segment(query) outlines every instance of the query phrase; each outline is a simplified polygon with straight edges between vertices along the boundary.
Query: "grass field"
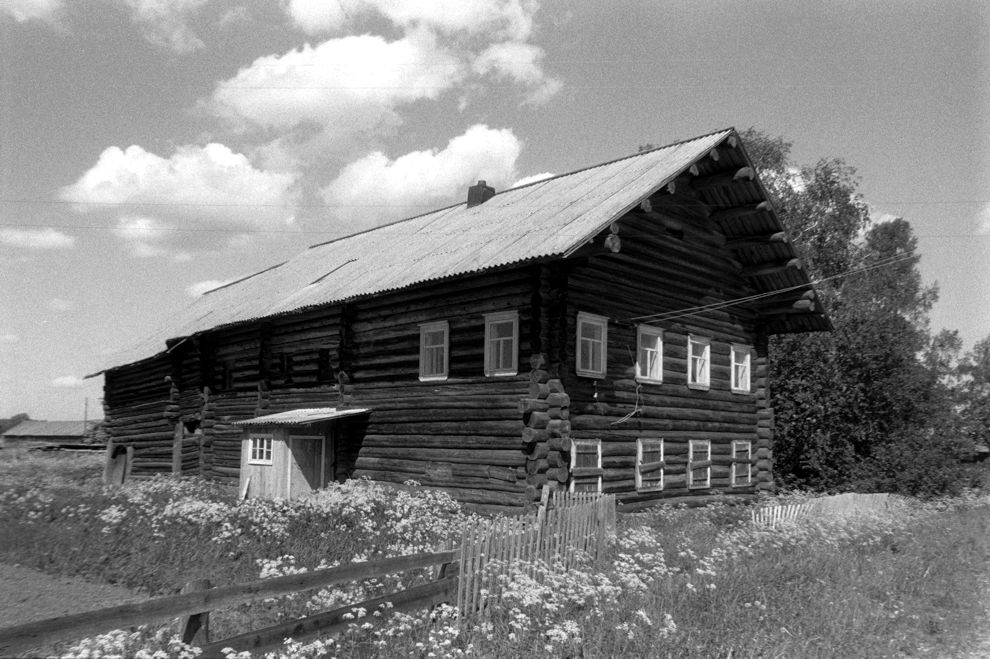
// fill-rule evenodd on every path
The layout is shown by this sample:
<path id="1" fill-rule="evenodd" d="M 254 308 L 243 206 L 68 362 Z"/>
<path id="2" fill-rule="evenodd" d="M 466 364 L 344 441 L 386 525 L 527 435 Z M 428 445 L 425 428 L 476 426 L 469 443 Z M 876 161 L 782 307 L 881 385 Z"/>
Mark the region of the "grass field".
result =
<path id="1" fill-rule="evenodd" d="M 971 492 L 967 497 L 921 503 L 884 513 L 819 517 L 768 530 L 750 524 L 748 507 L 670 508 L 621 517 L 614 549 L 605 560 L 538 581 L 517 569 L 487 619 L 460 626 L 449 611 L 383 617 L 373 625 L 357 617 L 346 634 L 315 643 L 287 645 L 282 656 L 561 657 L 968 657 L 989 634 L 987 603 L 990 599 L 990 496 Z M 473 521 L 450 498 L 437 493 L 401 494 L 354 482 L 293 503 L 251 501 L 237 505 L 231 490 L 196 480 L 153 479 L 113 492 L 99 485 L 100 462 L 94 457 L 38 455 L 5 450 L 0 457 L 0 561 L 140 588 L 154 595 L 175 592 L 187 581 L 207 577 L 219 585 L 342 562 L 427 550 Z M 396 589 L 398 578 L 355 584 L 224 612 L 218 616 L 218 637 Z M 63 648 L 68 656 L 134 655 L 142 649 L 175 657 L 192 651 L 168 640 L 172 629 L 131 632 L 120 632 Z"/>

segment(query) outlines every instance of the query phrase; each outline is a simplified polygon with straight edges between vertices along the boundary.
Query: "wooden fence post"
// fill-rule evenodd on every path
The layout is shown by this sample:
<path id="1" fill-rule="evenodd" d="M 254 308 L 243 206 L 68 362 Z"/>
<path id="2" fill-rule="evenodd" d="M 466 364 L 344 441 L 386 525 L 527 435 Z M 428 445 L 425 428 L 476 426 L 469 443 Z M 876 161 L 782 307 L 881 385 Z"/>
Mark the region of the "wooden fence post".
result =
<path id="1" fill-rule="evenodd" d="M 202 631 L 202 637 L 205 642 L 209 642 L 210 638 L 209 627 L 209 611 L 205 611 L 192 614 L 187 617 L 183 625 L 182 642 L 191 645 L 198 632 Z M 186 594 L 192 592 L 206 590 L 212 586 L 207 578 L 186 583 L 180 594 Z"/>

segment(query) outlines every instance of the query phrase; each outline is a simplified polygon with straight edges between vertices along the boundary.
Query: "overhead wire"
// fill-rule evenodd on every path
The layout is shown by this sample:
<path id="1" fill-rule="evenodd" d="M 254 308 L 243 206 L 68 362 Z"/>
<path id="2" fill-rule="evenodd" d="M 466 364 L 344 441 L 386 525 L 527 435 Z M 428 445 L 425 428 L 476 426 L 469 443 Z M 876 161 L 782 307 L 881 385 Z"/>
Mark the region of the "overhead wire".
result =
<path id="1" fill-rule="evenodd" d="M 793 286 L 705 305 L 701 305 L 663 313 L 632 317 L 630 321 L 645 321 L 652 322 L 667 321 L 700 314 L 709 311 L 718 310 L 770 297 L 774 297 L 791 291 L 803 289 L 825 282 L 889 266 L 911 259 L 918 258 L 918 254 L 905 254 L 885 258 L 864 266 L 847 270 L 830 276 Z"/>

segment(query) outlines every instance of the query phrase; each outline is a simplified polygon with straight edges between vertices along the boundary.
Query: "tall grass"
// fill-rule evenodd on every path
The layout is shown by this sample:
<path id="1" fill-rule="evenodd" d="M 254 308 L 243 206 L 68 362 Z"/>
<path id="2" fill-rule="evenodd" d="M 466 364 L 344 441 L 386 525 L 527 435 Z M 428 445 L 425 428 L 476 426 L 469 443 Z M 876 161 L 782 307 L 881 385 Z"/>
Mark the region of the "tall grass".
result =
<path id="1" fill-rule="evenodd" d="M 990 496 L 974 495 L 910 505 L 903 509 L 856 515 L 823 515 L 768 530 L 751 524 L 747 508 L 718 506 L 701 509 L 666 508 L 623 517 L 610 555 L 596 563 L 588 561 L 562 575 L 544 565 L 514 565 L 484 613 L 461 622 L 448 607 L 411 615 L 357 611 L 346 633 L 314 642 L 287 644 L 279 656 L 402 657 L 753 657 L 839 657 L 960 656 L 975 643 L 990 595 L 985 577 L 990 566 Z M 175 566 L 186 565 L 232 582 L 314 568 L 335 562 L 425 549 L 471 522 L 448 498 L 427 493 L 400 495 L 354 483 L 294 504 L 236 503 L 224 492 L 203 482 L 157 479 L 114 493 L 85 482 L 48 488 L 18 480 L 0 468 L 0 525 L 18 532 L 0 534 L 0 557 L 28 564 L 31 550 L 52 539 L 78 536 L 79 550 L 54 550 L 43 567 L 58 571 L 79 570 L 65 561 L 83 561 L 87 574 L 137 584 L 148 580 L 165 592 L 196 576 Z M 244 608 L 227 617 L 221 636 L 387 592 L 403 585 L 398 577 L 346 586 Z M 71 657 L 107 651 L 129 656 L 145 650 L 175 657 L 194 651 L 169 640 L 171 630 L 144 629 L 87 640 L 66 651 Z"/>

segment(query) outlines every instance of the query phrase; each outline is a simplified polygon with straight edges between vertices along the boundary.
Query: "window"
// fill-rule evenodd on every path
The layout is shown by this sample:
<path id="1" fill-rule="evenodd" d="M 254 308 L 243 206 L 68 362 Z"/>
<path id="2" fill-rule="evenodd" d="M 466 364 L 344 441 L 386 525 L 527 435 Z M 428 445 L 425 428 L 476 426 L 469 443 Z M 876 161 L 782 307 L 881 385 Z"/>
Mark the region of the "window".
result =
<path id="1" fill-rule="evenodd" d="M 737 344 L 731 345 L 731 388 L 733 392 L 749 393 L 751 389 L 750 369 L 751 361 L 751 347 Z"/>
<path id="2" fill-rule="evenodd" d="M 420 356 L 419 379 L 423 381 L 434 380 L 443 380 L 447 378 L 448 370 L 449 329 L 447 321 L 440 321 L 420 325 Z"/>
<path id="3" fill-rule="evenodd" d="M 511 312 L 485 314 L 485 376 L 515 375 L 518 369 L 518 312 Z"/>
<path id="4" fill-rule="evenodd" d="M 635 477 L 636 491 L 658 491 L 663 489 L 664 481 L 664 444 L 662 439 L 651 439 L 639 438 L 637 442 L 637 453 Z"/>
<path id="5" fill-rule="evenodd" d="M 752 484 L 752 465 L 751 442 L 742 440 L 732 441 L 732 453 L 731 486 L 745 486 Z"/>
<path id="6" fill-rule="evenodd" d="M 658 383 L 662 381 L 662 345 L 662 331 L 658 328 L 647 325 L 639 325 L 637 333 L 637 346 L 636 379 L 641 381 Z"/>
<path id="7" fill-rule="evenodd" d="M 697 389 L 708 389 L 710 380 L 709 376 L 710 370 L 710 339 L 702 337 L 689 336 L 688 341 L 688 386 Z"/>
<path id="8" fill-rule="evenodd" d="M 711 467 L 711 445 L 709 440 L 690 440 L 689 444 L 688 467 L 688 488 L 705 488 L 710 487 Z"/>
<path id="9" fill-rule="evenodd" d="M 602 378 L 606 376 L 607 318 L 602 316 L 579 312 L 577 318 L 576 372 L 579 376 Z"/>
<path id="10" fill-rule="evenodd" d="M 317 355 L 317 381 L 320 383 L 326 383 L 334 381 L 333 371 L 330 358 L 330 348 L 319 348 Z"/>
<path id="11" fill-rule="evenodd" d="M 272 435 L 250 435 L 249 456 L 248 463 L 258 465 L 273 465 L 273 440 Z"/>
<path id="12" fill-rule="evenodd" d="M 571 450 L 571 475 L 570 492 L 602 492 L 602 464 L 601 439 L 592 440 L 573 440 Z"/>

